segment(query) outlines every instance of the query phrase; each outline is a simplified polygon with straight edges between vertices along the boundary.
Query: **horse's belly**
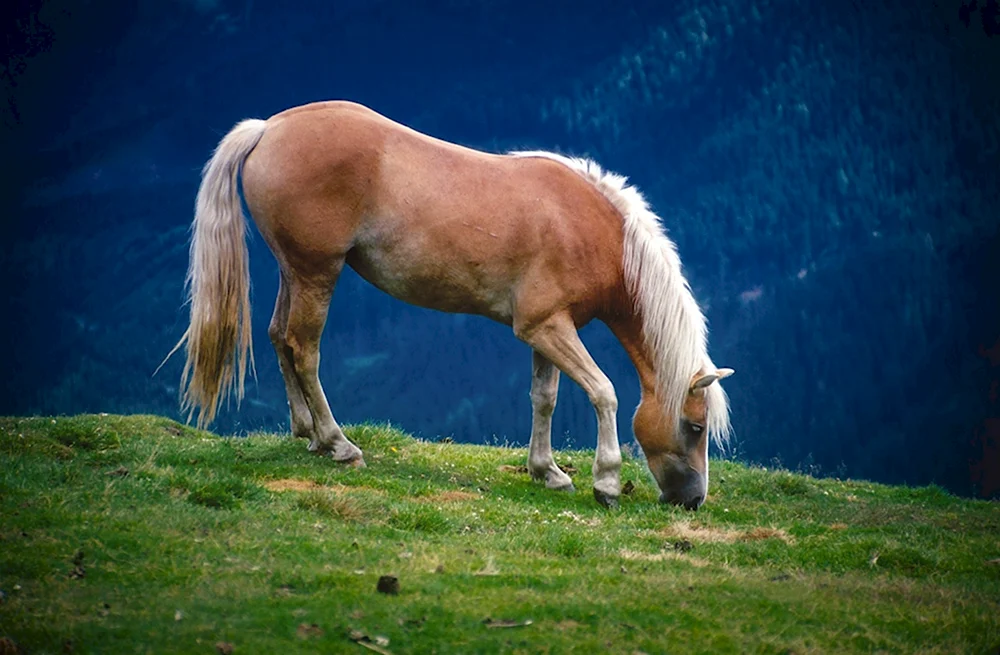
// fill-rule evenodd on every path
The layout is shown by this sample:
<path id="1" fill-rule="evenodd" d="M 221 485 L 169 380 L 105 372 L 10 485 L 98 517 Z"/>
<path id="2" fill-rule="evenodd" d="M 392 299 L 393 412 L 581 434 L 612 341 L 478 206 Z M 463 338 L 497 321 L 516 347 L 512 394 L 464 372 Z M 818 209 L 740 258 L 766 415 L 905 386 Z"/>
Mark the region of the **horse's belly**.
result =
<path id="1" fill-rule="evenodd" d="M 453 252 L 436 257 L 417 256 L 406 248 L 379 249 L 360 246 L 349 251 L 346 261 L 362 278 L 377 288 L 400 300 L 414 305 L 446 312 L 482 315 L 509 325 L 512 320 L 511 281 L 487 264 L 474 261 L 457 262 Z"/>

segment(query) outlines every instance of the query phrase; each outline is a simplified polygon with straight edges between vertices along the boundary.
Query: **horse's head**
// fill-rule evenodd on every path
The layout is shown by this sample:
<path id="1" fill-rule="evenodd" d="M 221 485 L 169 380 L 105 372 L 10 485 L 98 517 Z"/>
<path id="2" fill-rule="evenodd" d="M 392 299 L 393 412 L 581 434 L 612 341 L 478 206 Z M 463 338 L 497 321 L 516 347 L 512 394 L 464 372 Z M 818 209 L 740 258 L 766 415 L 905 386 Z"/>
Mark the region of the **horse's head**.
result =
<path id="1" fill-rule="evenodd" d="M 711 422 L 710 412 L 728 412 L 721 388 L 712 388 L 718 381 L 731 375 L 734 371 L 728 368 L 716 369 L 703 369 L 693 376 L 678 421 L 664 415 L 663 405 L 654 394 L 644 395 L 633 419 L 634 433 L 645 454 L 650 469 L 661 491 L 660 501 L 695 510 L 705 501 L 708 489 L 708 445 Z"/>

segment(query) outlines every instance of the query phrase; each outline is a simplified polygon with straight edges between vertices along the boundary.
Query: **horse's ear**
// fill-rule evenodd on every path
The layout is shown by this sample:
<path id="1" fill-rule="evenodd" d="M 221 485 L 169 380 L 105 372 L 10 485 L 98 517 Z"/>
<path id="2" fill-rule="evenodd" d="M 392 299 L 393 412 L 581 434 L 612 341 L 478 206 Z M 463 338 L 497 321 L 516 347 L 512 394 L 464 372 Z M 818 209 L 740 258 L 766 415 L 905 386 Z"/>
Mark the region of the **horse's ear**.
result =
<path id="1" fill-rule="evenodd" d="M 691 392 L 707 387 L 718 380 L 728 377 L 734 373 L 734 370 L 730 368 L 721 368 L 712 373 L 699 373 L 693 380 L 690 386 Z"/>
<path id="2" fill-rule="evenodd" d="M 719 375 L 716 373 L 699 373 L 693 380 L 690 386 L 690 391 L 693 392 L 697 390 L 706 388 L 714 382 L 719 379 Z"/>

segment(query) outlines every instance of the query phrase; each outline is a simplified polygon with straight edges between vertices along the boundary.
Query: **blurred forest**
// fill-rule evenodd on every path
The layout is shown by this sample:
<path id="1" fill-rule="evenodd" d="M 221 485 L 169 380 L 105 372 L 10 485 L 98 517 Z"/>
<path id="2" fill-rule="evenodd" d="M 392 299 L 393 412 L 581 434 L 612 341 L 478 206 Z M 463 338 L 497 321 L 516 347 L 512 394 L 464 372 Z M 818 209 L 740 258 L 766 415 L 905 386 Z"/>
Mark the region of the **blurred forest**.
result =
<path id="1" fill-rule="evenodd" d="M 342 0 L 293 4 L 227 0 L 148 2 L 17 1 L 4 20 L 2 138 L 4 165 L 0 236 L 0 413 L 148 412 L 176 416 L 180 357 L 150 375 L 184 331 L 183 285 L 189 228 L 200 169 L 221 136 L 237 121 L 319 99 L 350 98 L 430 135 L 484 149 L 540 148 L 587 156 L 628 177 L 644 191 L 676 242 L 693 288 L 711 323 L 710 351 L 717 364 L 738 370 L 727 384 L 737 436 L 727 456 L 825 474 L 914 483 L 936 482 L 964 495 L 1000 496 L 1000 15 L 996 0 L 881 1 L 709 0 L 589 2 Z M 461 441 L 526 443 L 530 426 L 530 351 L 503 327 L 479 318 L 440 314 L 403 305 L 346 273 L 339 284 L 324 339 L 321 377 L 339 421 L 385 420 L 428 438 L 451 436 Z M 214 427 L 227 432 L 288 428 L 284 390 L 266 333 L 277 284 L 276 266 L 260 237 L 252 236 L 251 257 L 258 378 L 239 412 L 232 406 Z M 630 363 L 606 327 L 590 325 L 583 338 L 619 390 L 621 438 L 627 444 L 639 387 Z M 564 377 L 554 425 L 556 446 L 593 446 L 596 422 L 585 396 Z"/>

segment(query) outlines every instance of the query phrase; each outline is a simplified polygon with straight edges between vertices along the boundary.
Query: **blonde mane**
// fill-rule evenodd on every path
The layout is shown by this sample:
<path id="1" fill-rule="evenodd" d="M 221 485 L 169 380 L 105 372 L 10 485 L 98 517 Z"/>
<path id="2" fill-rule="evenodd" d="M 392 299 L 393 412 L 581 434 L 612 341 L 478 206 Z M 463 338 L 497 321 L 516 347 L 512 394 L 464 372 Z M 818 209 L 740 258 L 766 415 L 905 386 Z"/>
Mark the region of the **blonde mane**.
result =
<path id="1" fill-rule="evenodd" d="M 512 156 L 547 158 L 564 164 L 592 183 L 623 216 L 624 245 L 623 262 L 626 285 L 642 318 L 644 336 L 655 371 L 659 395 L 663 399 L 665 415 L 679 419 L 692 377 L 703 367 L 715 370 L 707 353 L 707 330 L 706 321 L 681 270 L 681 264 L 676 247 L 638 189 L 628 184 L 626 177 L 603 169 L 593 160 L 567 157 L 546 151 L 509 152 Z M 728 399 L 721 385 L 713 382 L 706 391 L 708 437 L 721 448 L 727 443 L 731 432 Z"/>

